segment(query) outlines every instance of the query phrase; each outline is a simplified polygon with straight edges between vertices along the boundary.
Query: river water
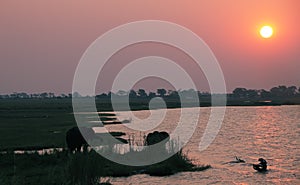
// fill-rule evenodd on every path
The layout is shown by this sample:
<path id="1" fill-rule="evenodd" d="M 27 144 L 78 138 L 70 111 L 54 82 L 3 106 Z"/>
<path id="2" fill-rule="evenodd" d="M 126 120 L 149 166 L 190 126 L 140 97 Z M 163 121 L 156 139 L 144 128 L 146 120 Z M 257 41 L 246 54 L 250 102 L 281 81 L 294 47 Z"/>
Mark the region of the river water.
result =
<path id="1" fill-rule="evenodd" d="M 205 171 L 195 172 L 185 172 L 165 177 L 152 177 L 144 174 L 127 177 L 111 178 L 111 184 L 300 184 L 300 146 L 299 142 L 300 128 L 300 106 L 261 106 L 257 107 L 227 107 L 222 126 L 217 136 L 210 146 L 205 151 L 198 151 L 200 141 L 207 123 L 210 113 L 210 108 L 200 108 L 201 115 L 196 129 L 192 137 L 188 143 L 184 148 L 184 152 L 197 164 L 209 164 L 213 167 Z M 167 109 L 166 116 L 162 123 L 151 130 L 162 130 L 171 133 L 177 125 L 180 115 L 180 109 Z M 257 159 L 261 157 L 267 160 L 269 170 L 265 173 L 256 172 L 252 167 L 252 163 L 258 163 Z M 111 131 L 122 131 L 127 133 L 127 135 L 141 135 L 140 131 L 135 131 L 123 125 L 111 125 L 106 127 Z M 150 115 L 150 111 L 136 111 L 133 115 L 145 119 Z M 246 161 L 246 163 L 230 163 L 235 160 L 234 156 L 237 156 Z M 192 111 L 196 108 L 186 108 Z M 163 110 L 154 110 L 158 112 Z"/>

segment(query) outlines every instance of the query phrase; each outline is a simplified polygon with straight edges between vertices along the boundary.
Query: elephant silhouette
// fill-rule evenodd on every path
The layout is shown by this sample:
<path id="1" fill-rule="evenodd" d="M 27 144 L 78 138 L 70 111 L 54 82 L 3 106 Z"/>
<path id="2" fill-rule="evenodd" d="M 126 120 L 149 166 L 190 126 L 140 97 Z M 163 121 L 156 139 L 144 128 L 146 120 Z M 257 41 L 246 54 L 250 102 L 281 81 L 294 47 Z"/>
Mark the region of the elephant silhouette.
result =
<path id="1" fill-rule="evenodd" d="M 73 127 L 66 132 L 66 141 L 68 149 L 72 154 L 75 151 L 81 152 L 81 148 L 83 148 L 83 151 L 87 151 L 87 149 L 88 145 L 86 140 L 83 136 L 83 135 L 89 140 L 94 138 L 95 137 L 95 133 L 93 129 L 92 128 L 82 127 L 80 129 L 77 127 Z"/>
<path id="2" fill-rule="evenodd" d="M 168 133 L 163 131 L 161 132 L 155 131 L 151 133 L 150 133 L 146 136 L 145 143 L 145 145 L 153 145 L 158 143 L 162 141 L 166 142 L 168 141 L 170 137 Z"/>

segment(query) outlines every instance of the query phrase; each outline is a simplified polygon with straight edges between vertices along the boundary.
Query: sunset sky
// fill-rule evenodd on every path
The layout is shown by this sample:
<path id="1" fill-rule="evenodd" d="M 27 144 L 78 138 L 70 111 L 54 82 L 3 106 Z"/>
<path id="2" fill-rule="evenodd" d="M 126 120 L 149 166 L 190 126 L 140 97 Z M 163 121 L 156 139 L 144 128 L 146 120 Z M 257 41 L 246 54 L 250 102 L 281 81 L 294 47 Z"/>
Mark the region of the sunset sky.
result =
<path id="1" fill-rule="evenodd" d="M 161 20 L 173 22 L 188 28 L 204 40 L 212 50 L 219 62 L 224 74 L 228 93 L 236 87 L 242 87 L 258 89 L 266 89 L 283 84 L 300 86 L 299 70 L 300 66 L 300 0 L 262 0 L 240 1 L 231 0 L 223 1 L 218 0 L 204 1 L 139 1 L 68 1 L 64 0 L 48 1 L 29 0 L 25 1 L 9 0 L 1 0 L 0 5 L 0 60 L 1 64 L 0 73 L 0 94 L 25 91 L 29 93 L 36 92 L 45 92 L 66 93 L 71 92 L 74 72 L 79 61 L 84 52 L 91 43 L 104 33 L 117 26 L 134 21 L 147 20 Z M 112 73 L 110 69 L 118 69 L 122 60 L 130 60 L 150 53 L 159 55 L 162 50 L 175 60 L 181 60 L 180 52 L 168 47 L 158 46 L 165 49 L 152 49 L 151 44 L 139 47 L 134 46 L 112 58 L 106 72 L 108 76 Z M 259 29 L 264 25 L 273 26 L 274 34 L 271 38 L 265 39 L 260 36 Z M 196 79 L 199 70 L 194 69 L 192 65 L 185 65 L 186 69 Z M 100 82 L 100 88 L 104 91 L 109 90 L 109 86 L 108 82 Z M 199 85 L 199 90 L 207 91 L 209 87 Z M 199 74 L 199 80 L 204 76 Z M 206 83 L 200 80 L 196 83 Z"/>

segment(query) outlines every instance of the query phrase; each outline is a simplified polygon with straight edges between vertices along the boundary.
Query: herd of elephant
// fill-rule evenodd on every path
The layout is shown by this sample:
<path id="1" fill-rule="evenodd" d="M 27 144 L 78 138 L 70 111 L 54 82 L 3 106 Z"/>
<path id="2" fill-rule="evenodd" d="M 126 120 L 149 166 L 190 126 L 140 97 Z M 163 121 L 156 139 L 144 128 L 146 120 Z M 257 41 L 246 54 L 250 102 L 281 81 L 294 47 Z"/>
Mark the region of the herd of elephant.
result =
<path id="1" fill-rule="evenodd" d="M 80 129 L 77 127 L 73 127 L 66 132 L 66 140 L 67 146 L 69 151 L 73 153 L 75 151 L 82 151 L 80 150 L 86 151 L 88 146 L 87 140 L 93 140 L 94 137 L 95 139 L 95 133 L 93 129 L 91 128 L 84 127 L 80 127 Z M 148 146 L 153 145 L 162 141 L 166 142 L 168 141 L 170 137 L 168 133 L 163 131 L 161 132 L 155 131 L 153 132 L 148 134 L 145 139 L 144 144 Z"/>

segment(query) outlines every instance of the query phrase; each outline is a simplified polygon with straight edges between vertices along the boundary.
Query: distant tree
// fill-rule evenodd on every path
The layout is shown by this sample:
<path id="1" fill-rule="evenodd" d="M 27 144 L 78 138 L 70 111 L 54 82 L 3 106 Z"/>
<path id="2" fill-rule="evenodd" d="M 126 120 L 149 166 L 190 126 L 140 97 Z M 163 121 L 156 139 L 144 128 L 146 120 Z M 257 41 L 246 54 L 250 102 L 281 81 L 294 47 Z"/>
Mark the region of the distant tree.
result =
<path id="1" fill-rule="evenodd" d="M 202 92 L 201 91 L 200 96 L 198 91 L 198 96 L 201 97 L 210 97 L 212 95 L 208 92 Z"/>
<path id="2" fill-rule="evenodd" d="M 65 94 L 63 93 L 59 96 L 62 98 L 66 98 L 69 97 Z"/>
<path id="3" fill-rule="evenodd" d="M 114 93 L 110 91 L 107 95 L 108 98 L 114 97 L 116 95 Z"/>
<path id="4" fill-rule="evenodd" d="M 175 90 L 168 90 L 168 96 L 172 98 L 178 98 L 179 97 L 179 93 Z"/>
<path id="5" fill-rule="evenodd" d="M 287 95 L 287 87 L 285 86 L 277 86 L 279 87 L 274 87 L 270 89 L 271 95 L 274 97 L 282 97 Z"/>
<path id="6" fill-rule="evenodd" d="M 137 94 L 141 97 L 147 97 L 147 94 L 145 90 L 143 89 L 139 89 Z"/>
<path id="7" fill-rule="evenodd" d="M 96 98 L 106 98 L 108 95 L 105 93 L 101 93 L 100 95 L 96 95 Z"/>
<path id="8" fill-rule="evenodd" d="M 7 94 L 1 96 L 3 97 L 1 98 L 5 99 L 9 99 L 11 97 Z"/>
<path id="9" fill-rule="evenodd" d="M 107 93 L 108 98 L 109 97 L 111 97 L 114 93 L 110 91 Z"/>
<path id="10" fill-rule="evenodd" d="M 157 89 L 157 93 L 160 97 L 164 97 L 166 94 L 168 92 L 164 89 Z"/>
<path id="11" fill-rule="evenodd" d="M 270 89 L 271 96 L 274 97 L 279 96 L 280 92 L 278 87 L 274 87 Z"/>
<path id="12" fill-rule="evenodd" d="M 251 98 L 255 98 L 259 97 L 259 95 L 257 90 L 249 89 L 251 90 L 247 90 L 246 93 L 246 97 Z"/>
<path id="13" fill-rule="evenodd" d="M 72 96 L 72 97 L 77 98 L 82 97 L 78 92 L 74 92 Z"/>
<path id="14" fill-rule="evenodd" d="M 251 89 L 241 88 L 237 88 L 233 91 L 233 95 L 234 97 L 243 98 L 249 98 L 253 99 L 254 98 L 258 98 L 259 96 L 260 91 L 259 90 Z"/>
<path id="15" fill-rule="evenodd" d="M 261 98 L 270 98 L 271 97 L 271 93 L 270 92 L 263 89 L 261 89 L 260 91 L 259 89 L 259 94 Z"/>
<path id="16" fill-rule="evenodd" d="M 245 98 L 247 95 L 247 89 L 245 88 L 237 88 L 233 90 L 233 96 L 236 97 L 241 98 Z"/>
<path id="17" fill-rule="evenodd" d="M 49 93 L 49 98 L 55 98 L 55 94 L 53 93 Z"/>
<path id="18" fill-rule="evenodd" d="M 42 93 L 40 95 L 41 98 L 48 98 L 48 93 L 46 92 Z"/>
<path id="19" fill-rule="evenodd" d="M 156 97 L 156 93 L 154 92 L 149 92 L 149 93 L 148 97 L 151 98 L 152 98 Z"/>
<path id="20" fill-rule="evenodd" d="M 22 99 L 31 97 L 27 94 L 28 93 L 22 92 L 20 93 L 14 93 L 14 97 L 17 98 L 21 98 Z"/>
<path id="21" fill-rule="evenodd" d="M 286 95 L 289 96 L 295 96 L 297 93 L 297 87 L 295 86 L 291 86 L 287 88 L 287 90 Z"/>
<path id="22" fill-rule="evenodd" d="M 10 94 L 10 98 L 16 99 L 17 97 L 18 99 L 17 92 L 13 92 L 15 93 Z"/>
<path id="23" fill-rule="evenodd" d="M 194 99 L 198 99 L 198 92 L 193 89 L 189 89 L 187 90 L 183 90 L 179 92 L 180 96 L 186 99 L 191 99 L 189 100 Z"/>
<path id="24" fill-rule="evenodd" d="M 40 98 L 40 94 L 33 93 L 35 94 L 31 94 L 30 97 L 33 98 Z"/>
<path id="25" fill-rule="evenodd" d="M 131 91 L 130 89 L 129 96 L 131 98 L 136 98 L 137 97 L 137 93 L 132 89 Z"/>

